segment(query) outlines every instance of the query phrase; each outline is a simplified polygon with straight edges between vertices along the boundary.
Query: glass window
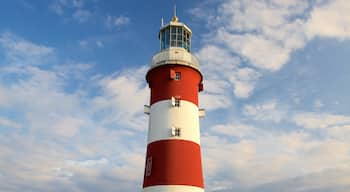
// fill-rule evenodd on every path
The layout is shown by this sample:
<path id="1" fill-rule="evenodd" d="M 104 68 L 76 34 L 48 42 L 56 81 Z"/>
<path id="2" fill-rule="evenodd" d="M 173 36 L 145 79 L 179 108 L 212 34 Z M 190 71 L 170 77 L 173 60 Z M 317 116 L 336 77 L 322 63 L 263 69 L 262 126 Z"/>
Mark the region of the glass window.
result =
<path id="1" fill-rule="evenodd" d="M 165 29 L 165 36 L 164 34 L 165 38 L 165 47 L 164 45 L 165 49 L 169 48 L 169 41 L 170 43 L 169 34 L 169 28 Z"/>
<path id="2" fill-rule="evenodd" d="M 181 129 L 180 128 L 172 127 L 171 133 L 173 137 L 177 136 L 180 137 L 181 135 Z"/>
<path id="3" fill-rule="evenodd" d="M 180 128 L 176 128 L 175 131 L 175 136 L 181 136 L 181 132 Z"/>
<path id="4" fill-rule="evenodd" d="M 178 40 L 177 43 L 177 47 L 182 47 L 183 43 L 181 40 Z"/>
<path id="5" fill-rule="evenodd" d="M 168 26 L 168 27 L 162 30 L 159 35 L 160 40 L 160 44 L 161 50 L 167 49 L 170 47 L 181 47 L 185 49 L 189 52 L 190 52 L 190 34 L 185 28 L 178 26 Z"/>
<path id="6" fill-rule="evenodd" d="M 175 107 L 180 107 L 180 100 L 179 99 L 175 99 Z"/>
<path id="7" fill-rule="evenodd" d="M 166 32 L 162 31 L 161 36 L 161 49 L 165 49 L 165 33 Z"/>
<path id="8" fill-rule="evenodd" d="M 181 78 L 181 72 L 176 72 L 175 75 L 175 80 L 180 80 Z M 175 100 L 175 102 L 176 102 L 176 101 Z"/>
<path id="9" fill-rule="evenodd" d="M 177 35 L 177 40 L 182 40 L 182 35 L 180 34 Z"/>

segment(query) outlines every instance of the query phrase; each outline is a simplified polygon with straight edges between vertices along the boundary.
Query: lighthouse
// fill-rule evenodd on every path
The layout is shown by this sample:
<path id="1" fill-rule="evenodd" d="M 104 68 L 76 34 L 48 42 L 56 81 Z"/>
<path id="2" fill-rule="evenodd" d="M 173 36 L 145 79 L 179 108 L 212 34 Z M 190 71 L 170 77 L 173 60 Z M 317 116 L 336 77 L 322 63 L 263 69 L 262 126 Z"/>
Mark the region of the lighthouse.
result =
<path id="1" fill-rule="evenodd" d="M 151 62 L 151 66 L 146 75 L 146 79 L 151 92 L 149 105 L 145 105 L 144 112 L 149 115 L 149 121 L 147 145 L 143 186 L 143 192 L 203 192 L 204 190 L 200 143 L 200 133 L 199 118 L 205 116 L 205 111 L 198 108 L 198 93 L 203 90 L 202 75 L 199 69 L 199 62 L 197 58 L 191 54 L 191 40 L 192 32 L 189 27 L 179 21 L 175 11 L 172 20 L 167 24 L 162 24 L 158 35 L 159 39 L 160 51 L 154 55 Z"/>

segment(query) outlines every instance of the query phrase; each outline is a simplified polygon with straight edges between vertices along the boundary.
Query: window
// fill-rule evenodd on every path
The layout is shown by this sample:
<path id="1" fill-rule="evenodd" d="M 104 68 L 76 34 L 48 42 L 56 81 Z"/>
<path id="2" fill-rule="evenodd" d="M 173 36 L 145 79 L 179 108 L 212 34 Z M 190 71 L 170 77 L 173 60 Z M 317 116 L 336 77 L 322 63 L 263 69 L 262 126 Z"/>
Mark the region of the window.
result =
<path id="1" fill-rule="evenodd" d="M 175 72 L 175 80 L 180 80 L 181 78 L 181 72 Z"/>
<path id="2" fill-rule="evenodd" d="M 177 36 L 177 40 L 181 40 L 182 42 L 182 34 L 178 34 Z"/>
<path id="3" fill-rule="evenodd" d="M 172 97 L 171 99 L 171 103 L 172 107 L 180 107 L 180 101 L 182 101 L 178 98 Z"/>
<path id="4" fill-rule="evenodd" d="M 180 100 L 179 99 L 175 99 L 175 107 L 180 107 Z"/>
<path id="5" fill-rule="evenodd" d="M 165 49 L 169 48 L 170 40 L 170 35 L 169 28 L 166 28 L 166 30 L 165 28 L 161 34 L 162 38 L 162 46 L 160 46 L 164 49 Z"/>
<path id="6" fill-rule="evenodd" d="M 182 47 L 182 43 L 184 42 L 180 41 L 177 41 L 177 47 Z"/>
<path id="7" fill-rule="evenodd" d="M 178 27 L 178 34 L 181 34 L 182 32 L 182 28 L 180 27 Z"/>
<path id="8" fill-rule="evenodd" d="M 175 136 L 180 136 L 180 128 L 176 128 L 175 131 Z"/>
<path id="9" fill-rule="evenodd" d="M 190 52 L 190 32 L 185 29 L 184 27 L 180 26 L 169 26 L 165 28 L 163 28 L 160 32 L 159 36 L 160 42 L 160 46 L 161 50 L 167 49 L 170 47 L 181 47 L 185 49 L 189 52 Z"/>
<path id="10" fill-rule="evenodd" d="M 175 136 L 173 137 L 177 136 L 177 137 L 181 136 L 181 130 L 182 129 L 178 128 L 173 127 L 172 130 L 172 136 Z"/>

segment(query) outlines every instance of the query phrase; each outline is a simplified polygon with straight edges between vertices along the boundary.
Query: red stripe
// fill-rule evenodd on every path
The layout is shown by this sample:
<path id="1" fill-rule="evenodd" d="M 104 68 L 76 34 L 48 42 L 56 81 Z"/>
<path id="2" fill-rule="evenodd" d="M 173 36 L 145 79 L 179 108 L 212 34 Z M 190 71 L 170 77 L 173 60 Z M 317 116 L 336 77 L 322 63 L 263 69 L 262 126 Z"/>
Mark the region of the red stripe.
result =
<path id="1" fill-rule="evenodd" d="M 199 187 L 204 188 L 202 170 L 201 157 L 200 146 L 196 143 L 190 141 L 182 140 L 161 140 L 149 144 L 147 149 L 146 166 L 143 187 L 146 187 L 158 185 L 182 185 L 195 186 Z M 152 163 L 150 165 L 147 166 L 148 163 Z M 151 162 L 148 162 L 147 161 L 151 159 Z"/>
<path id="2" fill-rule="evenodd" d="M 200 72 L 193 68 L 180 65 L 172 65 L 163 65 L 152 69 L 147 73 L 146 78 L 150 88 L 151 88 L 151 102 L 150 100 L 151 105 L 159 101 L 163 100 L 167 100 L 174 96 L 180 96 L 181 100 L 186 100 L 195 104 L 198 106 L 198 97 L 199 85 L 202 80 L 202 76 Z M 176 72 L 181 72 L 181 80 L 174 80 L 170 78 L 170 72 L 172 68 Z"/>

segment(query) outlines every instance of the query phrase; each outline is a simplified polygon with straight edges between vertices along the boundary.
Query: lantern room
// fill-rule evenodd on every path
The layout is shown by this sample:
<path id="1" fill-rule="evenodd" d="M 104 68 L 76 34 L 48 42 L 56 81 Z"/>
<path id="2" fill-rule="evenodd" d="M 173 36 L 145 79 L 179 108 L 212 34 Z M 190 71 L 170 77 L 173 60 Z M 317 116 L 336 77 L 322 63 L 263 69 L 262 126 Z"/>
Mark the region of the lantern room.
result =
<path id="1" fill-rule="evenodd" d="M 178 21 L 178 17 L 175 15 L 172 19 L 169 24 L 163 25 L 162 26 L 159 33 L 160 47 L 160 51 L 162 51 L 172 47 L 184 48 L 187 52 L 191 52 L 191 39 L 192 31 L 184 24 Z"/>

